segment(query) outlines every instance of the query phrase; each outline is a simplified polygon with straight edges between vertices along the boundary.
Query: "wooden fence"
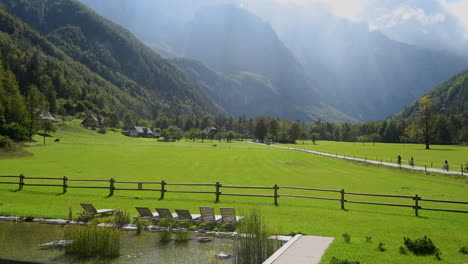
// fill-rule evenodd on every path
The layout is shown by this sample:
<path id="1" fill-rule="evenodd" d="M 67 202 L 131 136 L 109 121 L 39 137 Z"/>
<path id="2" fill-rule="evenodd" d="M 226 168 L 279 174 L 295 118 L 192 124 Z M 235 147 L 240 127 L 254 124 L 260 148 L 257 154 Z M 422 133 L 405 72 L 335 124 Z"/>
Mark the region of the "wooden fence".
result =
<path id="1" fill-rule="evenodd" d="M 217 181 L 215 184 L 196 184 L 168 183 L 164 181 L 158 182 L 130 181 L 117 181 L 112 178 L 108 180 L 88 180 L 82 179 L 76 180 L 68 179 L 68 177 L 57 178 L 49 177 L 27 177 L 22 174 L 18 176 L 0 176 L 0 179 L 11 179 L 11 181 L 0 181 L 0 184 L 18 185 L 18 191 L 23 190 L 24 186 L 42 187 L 46 186 L 51 187 L 61 187 L 63 194 L 67 193 L 69 188 L 102 189 L 109 189 L 109 196 L 113 196 L 115 191 L 151 191 L 160 193 L 159 199 L 164 199 L 166 193 L 184 193 L 211 194 L 215 195 L 215 202 L 220 202 L 220 196 L 235 196 L 254 197 L 273 198 L 274 204 L 278 206 L 278 198 L 282 197 L 287 198 L 299 198 L 338 201 L 342 210 L 346 210 L 345 204 L 348 203 L 385 206 L 401 207 L 412 208 L 416 216 L 419 216 L 419 211 L 424 210 L 463 213 L 468 213 L 468 210 L 461 210 L 434 208 L 422 207 L 420 202 L 427 202 L 457 204 L 468 205 L 468 202 L 430 199 L 424 199 L 417 194 L 413 196 L 403 195 L 393 195 L 345 192 L 345 189 L 340 190 L 309 188 L 272 185 L 274 186 L 243 186 L 223 185 Z M 353 200 L 356 196 L 376 197 L 385 198 L 394 198 L 410 200 L 411 204 L 395 203 L 385 203 Z M 290 194 L 279 194 L 279 190 L 299 190 L 303 192 L 324 193 L 336 194 L 336 197 L 330 197 Z M 228 192 L 222 192 L 221 190 L 231 190 L 234 189 L 267 190 L 271 190 L 271 194 L 255 194 Z M 72 183 L 84 182 L 90 185 L 94 184 L 101 183 L 101 186 L 80 186 Z M 181 190 L 171 189 L 171 186 L 181 186 L 190 187 L 190 190 Z M 196 187 L 211 187 L 214 191 L 202 191 L 196 190 Z M 49 184 L 42 183 L 44 181 L 54 182 Z M 41 179 L 41 183 L 34 182 Z M 31 181 L 26 184 L 26 180 Z"/>

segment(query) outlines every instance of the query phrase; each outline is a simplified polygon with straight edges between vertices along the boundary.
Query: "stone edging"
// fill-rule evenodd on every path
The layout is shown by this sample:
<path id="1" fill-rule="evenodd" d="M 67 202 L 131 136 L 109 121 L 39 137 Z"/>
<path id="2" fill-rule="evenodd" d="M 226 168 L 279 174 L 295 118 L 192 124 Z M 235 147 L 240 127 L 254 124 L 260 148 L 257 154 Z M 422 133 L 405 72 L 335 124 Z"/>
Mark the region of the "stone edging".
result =
<path id="1" fill-rule="evenodd" d="M 297 234 L 285 244 L 275 252 L 275 253 L 262 263 L 263 264 L 271 264 L 275 261 L 291 246 L 301 237 L 302 237 L 302 234 Z"/>

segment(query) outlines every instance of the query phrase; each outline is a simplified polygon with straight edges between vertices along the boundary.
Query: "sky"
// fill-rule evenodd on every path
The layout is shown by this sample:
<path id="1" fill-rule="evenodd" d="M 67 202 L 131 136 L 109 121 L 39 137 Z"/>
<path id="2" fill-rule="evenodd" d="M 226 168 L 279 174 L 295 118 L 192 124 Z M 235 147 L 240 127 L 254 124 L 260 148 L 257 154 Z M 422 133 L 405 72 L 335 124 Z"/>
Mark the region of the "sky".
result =
<path id="1" fill-rule="evenodd" d="M 321 4 L 327 5 L 335 16 L 341 17 L 356 22 L 368 22 L 370 30 L 384 29 L 402 24 L 410 20 L 417 20 L 423 26 L 427 26 L 442 23 L 446 20 L 448 14 L 455 16 L 464 28 L 464 37 L 468 40 L 468 0 L 275 0 L 277 3 L 284 4 L 306 5 Z M 435 6 L 442 7 L 437 10 L 433 8 Z"/>

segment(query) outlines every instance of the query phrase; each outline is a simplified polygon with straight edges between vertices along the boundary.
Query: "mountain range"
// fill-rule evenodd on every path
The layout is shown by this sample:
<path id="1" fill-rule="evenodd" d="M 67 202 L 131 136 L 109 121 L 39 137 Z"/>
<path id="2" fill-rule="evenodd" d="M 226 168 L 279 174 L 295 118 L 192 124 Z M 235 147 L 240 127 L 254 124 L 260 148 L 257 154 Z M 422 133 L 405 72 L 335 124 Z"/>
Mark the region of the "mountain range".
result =
<path id="1" fill-rule="evenodd" d="M 400 42 L 391 39 L 377 30 L 371 32 L 367 25 L 335 17 L 323 10 L 282 9 L 262 18 L 254 14 L 251 10 L 231 4 L 211 4 L 205 0 L 198 4 L 189 1 L 179 0 L 171 3 L 167 1 L 139 1 L 137 5 L 127 0 L 113 1 L 118 6 L 125 6 L 125 9 L 110 8 L 108 1 L 94 0 L 81 0 L 99 13 L 128 28 L 156 50 L 169 57 L 188 57 L 200 61 L 218 73 L 234 75 L 247 72 L 270 82 L 284 106 L 278 107 L 278 100 L 251 105 L 245 113 L 251 116 L 266 109 L 275 109 L 274 113 L 280 117 L 310 121 L 323 118 L 318 112 L 337 113 L 346 120 L 379 120 L 391 116 L 422 95 L 454 74 L 468 68 L 468 57 L 456 55 L 446 50 L 436 50 Z M 240 87 L 243 92 L 253 94 L 248 91 L 255 88 L 250 87 Z M 214 100 L 220 105 L 229 109 L 223 102 Z M 139 15 L 130 18 L 127 13 Z M 252 102 L 263 101 L 260 97 Z M 143 10 L 154 10 L 154 14 Z M 330 116 L 327 120 L 337 120 Z M 273 98 L 271 94 L 264 98 Z"/>
<path id="2" fill-rule="evenodd" d="M 53 113 L 70 114 L 85 110 L 122 115 L 130 111 L 134 118 L 154 119 L 161 115 L 245 115 L 251 117 L 264 115 L 303 121 L 325 120 L 343 122 L 383 119 L 394 114 L 454 74 L 468 67 L 468 58 L 445 51 L 429 49 L 394 41 L 378 31 L 371 31 L 361 23 L 355 23 L 323 13 L 309 17 L 307 12 L 283 10 L 285 17 L 297 16 L 294 20 L 278 23 L 273 16 L 267 21 L 248 10 L 231 4 L 211 4 L 209 0 L 183 5 L 186 0 L 156 2 L 143 0 L 137 3 L 126 0 L 107 1 L 71 0 L 0 0 L 1 8 L 1 59 L 5 68 L 15 76 L 22 94 L 26 94 L 31 85 L 36 85 L 46 97 Z M 137 37 L 123 27 L 128 27 Z"/>

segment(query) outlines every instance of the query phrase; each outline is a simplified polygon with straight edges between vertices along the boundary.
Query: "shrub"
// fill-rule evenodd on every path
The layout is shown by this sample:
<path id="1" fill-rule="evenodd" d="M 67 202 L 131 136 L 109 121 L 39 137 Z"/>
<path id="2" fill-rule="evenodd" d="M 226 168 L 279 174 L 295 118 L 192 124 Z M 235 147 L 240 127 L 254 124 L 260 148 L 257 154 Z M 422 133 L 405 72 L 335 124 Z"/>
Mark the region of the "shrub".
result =
<path id="1" fill-rule="evenodd" d="M 344 233 L 343 235 L 342 233 L 342 236 L 344 240 L 346 243 L 350 243 L 351 239 L 350 235 L 348 233 Z"/>
<path id="2" fill-rule="evenodd" d="M 86 226 L 74 225 L 76 226 L 67 227 L 64 232 L 65 240 L 72 240 L 72 244 L 64 249 L 67 254 L 73 254 L 82 257 L 92 257 L 96 256 L 109 257 L 117 257 L 120 253 L 120 232 L 118 229 L 110 228 L 101 228 L 96 225 Z"/>
<path id="3" fill-rule="evenodd" d="M 412 252 L 416 255 L 429 255 L 434 254 L 436 250 L 436 246 L 433 243 L 431 239 L 426 236 L 423 237 L 425 238 L 415 239 L 417 240 L 412 240 L 409 238 L 404 237 L 404 243 L 408 250 Z"/>
<path id="4" fill-rule="evenodd" d="M 435 258 L 438 260 L 442 260 L 441 256 L 442 254 L 439 248 L 436 248 L 435 251 L 434 255 L 435 253 Z"/>
<path id="5" fill-rule="evenodd" d="M 406 255 L 407 253 L 406 247 L 405 249 L 403 246 L 400 246 L 399 250 L 400 252 L 400 254 Z"/>
<path id="6" fill-rule="evenodd" d="M 468 247 L 462 247 L 459 249 L 459 253 L 464 254 L 468 254 Z"/>
<path id="7" fill-rule="evenodd" d="M 14 144 L 14 143 L 9 137 L 0 135 L 0 149 L 4 149 L 6 151 L 10 151 L 12 148 Z"/>
<path id="8" fill-rule="evenodd" d="M 116 226 L 121 227 L 122 227 L 127 224 L 130 223 L 130 214 L 124 210 L 117 210 L 114 217 L 112 221 Z"/>
<path id="9" fill-rule="evenodd" d="M 371 236 L 367 236 L 366 235 L 365 240 L 367 243 L 371 243 L 372 241 L 371 242 L 372 238 Z"/>
<path id="10" fill-rule="evenodd" d="M 384 242 L 380 242 L 377 247 L 377 250 L 381 252 L 382 252 L 386 251 L 385 244 Z"/>
<path id="11" fill-rule="evenodd" d="M 337 257 L 333 257 L 330 262 L 330 264 L 360 264 L 360 262 L 358 261 L 350 261 L 346 259 L 343 260 L 339 259 L 335 258 Z"/>

